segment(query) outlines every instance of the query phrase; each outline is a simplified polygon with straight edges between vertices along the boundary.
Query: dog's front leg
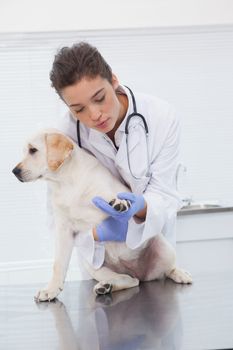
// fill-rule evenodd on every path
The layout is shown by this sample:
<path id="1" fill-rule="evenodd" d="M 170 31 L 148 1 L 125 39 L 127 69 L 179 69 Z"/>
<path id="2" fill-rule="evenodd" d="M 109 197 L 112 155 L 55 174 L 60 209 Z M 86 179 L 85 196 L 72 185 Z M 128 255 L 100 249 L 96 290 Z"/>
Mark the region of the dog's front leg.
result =
<path id="1" fill-rule="evenodd" d="M 63 290 L 63 286 L 71 256 L 74 243 L 74 239 L 72 231 L 68 229 L 62 224 L 57 227 L 56 231 L 55 244 L 55 258 L 53 268 L 53 272 L 52 279 L 44 289 L 40 290 L 35 298 L 38 301 L 48 301 L 52 300 L 57 297 L 58 294 Z"/>

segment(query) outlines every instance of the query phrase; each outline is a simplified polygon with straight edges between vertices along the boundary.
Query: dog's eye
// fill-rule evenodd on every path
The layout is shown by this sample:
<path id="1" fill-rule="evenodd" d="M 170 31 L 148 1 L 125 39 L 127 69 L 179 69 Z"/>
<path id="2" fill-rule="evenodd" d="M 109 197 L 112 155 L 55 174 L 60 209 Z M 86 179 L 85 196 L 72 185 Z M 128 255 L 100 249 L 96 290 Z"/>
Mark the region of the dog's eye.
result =
<path id="1" fill-rule="evenodd" d="M 30 154 L 33 154 L 37 152 L 38 150 L 35 148 L 30 148 L 29 151 Z"/>

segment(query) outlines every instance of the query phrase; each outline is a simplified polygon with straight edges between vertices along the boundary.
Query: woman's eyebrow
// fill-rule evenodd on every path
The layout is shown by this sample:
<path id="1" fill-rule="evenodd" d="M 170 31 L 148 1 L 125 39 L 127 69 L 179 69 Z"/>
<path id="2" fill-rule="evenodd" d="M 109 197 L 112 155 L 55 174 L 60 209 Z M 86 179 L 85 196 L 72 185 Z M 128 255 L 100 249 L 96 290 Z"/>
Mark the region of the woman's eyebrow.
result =
<path id="1" fill-rule="evenodd" d="M 103 88 L 100 89 L 96 92 L 95 93 L 91 98 L 92 99 L 102 91 L 105 89 Z M 75 107 L 79 106 L 82 106 L 82 104 L 78 103 L 76 104 L 72 104 L 68 106 L 70 107 L 72 107 L 77 106 Z"/>
<path id="2" fill-rule="evenodd" d="M 97 95 L 103 90 L 105 89 L 103 88 L 102 88 L 96 92 L 91 98 L 92 100 L 95 96 L 96 98 L 96 94 Z"/>

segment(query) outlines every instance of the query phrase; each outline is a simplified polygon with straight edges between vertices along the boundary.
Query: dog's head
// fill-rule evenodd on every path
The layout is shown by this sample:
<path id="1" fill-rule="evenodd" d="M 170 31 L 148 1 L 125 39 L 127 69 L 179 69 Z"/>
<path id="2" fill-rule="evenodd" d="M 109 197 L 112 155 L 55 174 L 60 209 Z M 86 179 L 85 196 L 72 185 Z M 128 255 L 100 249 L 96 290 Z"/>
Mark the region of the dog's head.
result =
<path id="1" fill-rule="evenodd" d="M 24 158 L 12 171 L 19 180 L 23 182 L 35 181 L 39 178 L 45 178 L 51 176 L 51 174 L 58 171 L 62 166 L 67 159 L 69 159 L 74 148 L 73 142 L 66 136 L 60 133 L 53 130 L 49 132 L 45 131 L 38 134 L 30 139 L 27 143 L 24 149 Z"/>

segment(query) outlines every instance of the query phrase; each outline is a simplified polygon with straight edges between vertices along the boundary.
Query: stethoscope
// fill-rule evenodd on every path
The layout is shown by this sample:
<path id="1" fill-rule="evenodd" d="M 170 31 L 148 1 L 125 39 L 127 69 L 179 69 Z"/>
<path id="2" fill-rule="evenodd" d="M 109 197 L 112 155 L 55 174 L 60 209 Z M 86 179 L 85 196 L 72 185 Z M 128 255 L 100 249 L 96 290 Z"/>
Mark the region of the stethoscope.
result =
<path id="1" fill-rule="evenodd" d="M 149 155 L 148 138 L 149 132 L 147 123 L 144 116 L 141 114 L 137 112 L 137 109 L 135 97 L 132 91 L 129 87 L 125 87 L 129 90 L 132 100 L 133 108 L 133 112 L 127 117 L 125 125 L 126 145 L 127 158 L 129 170 L 133 178 L 137 180 L 141 180 L 144 176 L 149 177 L 150 175 L 150 166 Z M 138 117 L 142 120 L 143 124 L 143 128 L 145 133 L 146 140 L 146 144 L 147 152 L 146 150 L 147 156 L 147 168 L 145 172 L 142 176 L 139 177 L 133 174 L 130 161 L 129 152 L 129 135 L 130 121 L 131 121 L 133 117 Z M 76 124 L 77 128 L 77 138 L 79 147 L 82 148 L 81 142 L 80 131 L 80 122 L 78 119 Z"/>

